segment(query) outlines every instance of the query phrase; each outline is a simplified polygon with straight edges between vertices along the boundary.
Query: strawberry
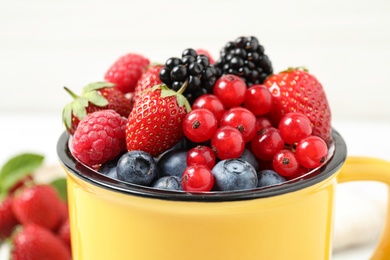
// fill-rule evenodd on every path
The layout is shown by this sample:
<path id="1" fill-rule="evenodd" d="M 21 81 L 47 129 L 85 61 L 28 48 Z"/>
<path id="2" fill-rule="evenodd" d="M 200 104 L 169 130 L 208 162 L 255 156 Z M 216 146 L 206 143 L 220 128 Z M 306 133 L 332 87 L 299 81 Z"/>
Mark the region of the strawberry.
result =
<path id="1" fill-rule="evenodd" d="M 299 68 L 292 68 L 277 74 L 269 76 L 263 84 L 268 87 L 273 97 L 273 104 L 270 112 L 270 116 L 276 126 L 284 114 L 291 112 L 299 112 L 305 114 L 311 121 L 313 128 L 313 133 L 328 142 L 331 134 L 331 114 L 330 107 L 327 100 L 326 95 L 320 82 L 305 69 Z"/>
<path id="2" fill-rule="evenodd" d="M 23 189 L 23 188 L 34 184 L 34 180 L 32 174 L 29 174 L 19 179 L 18 180 L 8 191 L 8 194 L 11 196 L 16 193 L 19 189 Z"/>
<path id="3" fill-rule="evenodd" d="M 50 260 L 54 259 L 59 260 L 71 260 L 71 255 L 70 251 L 64 243 L 55 235 L 49 230 L 43 227 L 32 224 L 26 226 L 19 232 L 14 236 L 13 241 L 13 248 L 11 254 L 13 260 Z"/>
<path id="4" fill-rule="evenodd" d="M 105 74 L 105 80 L 109 82 L 114 83 L 116 88 L 122 92 L 125 93 L 133 92 L 135 88 L 137 82 L 143 72 L 150 63 L 149 59 L 143 56 L 138 54 L 130 53 L 119 58 L 108 70 Z"/>
<path id="5" fill-rule="evenodd" d="M 83 88 L 83 92 L 81 96 L 76 95 L 72 91 L 65 87 L 65 89 L 74 99 L 73 101 L 65 106 L 63 110 L 63 121 L 69 133 L 73 135 L 80 121 L 88 114 L 98 111 L 109 109 L 114 110 L 122 116 L 127 118 L 133 106 L 132 100 L 126 97 L 123 93 L 116 89 L 112 83 L 102 82 L 96 82 L 88 85 Z"/>
<path id="6" fill-rule="evenodd" d="M 67 245 L 69 249 L 71 248 L 71 244 L 70 227 L 70 222 L 68 217 L 61 225 L 57 233 L 58 237 L 63 241 L 65 245 Z"/>
<path id="7" fill-rule="evenodd" d="M 10 236 L 12 232 L 16 226 L 19 222 L 16 218 L 12 210 L 13 198 L 11 197 L 6 197 L 5 199 L 0 202 L 0 241 Z"/>
<path id="8" fill-rule="evenodd" d="M 153 86 L 162 84 L 162 82 L 159 76 L 160 69 L 161 70 L 164 66 L 162 65 L 152 65 L 147 68 L 142 74 L 135 87 L 134 96 L 134 103 L 136 103 L 140 95 L 142 94 L 148 89 L 152 88 Z"/>
<path id="9" fill-rule="evenodd" d="M 32 224 L 36 224 L 49 229 L 53 230 L 58 227 L 62 220 L 63 219 L 62 202 L 57 192 L 53 186 L 41 184 L 23 189 L 14 199 L 12 206 L 13 212 L 22 225 Z"/>
<path id="10" fill-rule="evenodd" d="M 181 93 L 184 91 L 186 84 L 184 84 L 182 88 L 177 92 L 170 89 L 165 85 L 158 85 L 146 91 L 133 109 L 129 116 L 126 128 L 126 142 L 128 151 L 137 150 L 142 150 L 154 156 L 158 155 L 175 145 L 184 136 L 182 126 L 182 122 L 186 114 L 191 109 L 188 102 Z"/>

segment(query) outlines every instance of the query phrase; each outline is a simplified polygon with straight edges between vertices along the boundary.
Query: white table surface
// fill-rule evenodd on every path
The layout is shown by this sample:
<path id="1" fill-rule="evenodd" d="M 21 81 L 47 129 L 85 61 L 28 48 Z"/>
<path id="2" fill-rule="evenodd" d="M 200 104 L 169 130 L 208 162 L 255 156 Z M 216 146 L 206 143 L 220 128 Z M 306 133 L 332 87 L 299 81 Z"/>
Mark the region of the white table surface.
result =
<path id="1" fill-rule="evenodd" d="M 40 153 L 45 156 L 45 164 L 48 165 L 58 164 L 56 152 L 56 144 L 59 137 L 64 129 L 61 119 L 61 115 L 52 113 L 37 114 L 0 113 L 1 130 L 0 139 L 0 162 L 1 166 L 10 156 L 23 152 L 29 152 Z M 385 159 L 390 161 L 390 120 L 382 121 L 339 120 L 333 122 L 334 128 L 339 131 L 346 141 L 348 146 L 348 154 L 352 155 L 371 156 Z M 334 254 L 333 259 L 340 260 L 358 260 L 368 259 L 375 245 L 375 239 L 362 245 L 345 250 L 338 251 Z M 360 184 L 353 184 L 352 189 L 360 193 L 360 196 L 364 196 L 381 200 L 387 199 L 386 189 L 370 184 L 362 183 Z M 336 221 L 338 215 L 336 211 Z"/>

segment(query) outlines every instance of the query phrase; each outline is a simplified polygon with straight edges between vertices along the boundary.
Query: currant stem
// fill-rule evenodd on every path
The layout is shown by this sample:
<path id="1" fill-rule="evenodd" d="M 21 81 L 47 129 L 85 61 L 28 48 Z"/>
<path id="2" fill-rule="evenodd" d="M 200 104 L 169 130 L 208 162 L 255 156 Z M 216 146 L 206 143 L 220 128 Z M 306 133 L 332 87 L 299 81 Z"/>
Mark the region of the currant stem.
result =
<path id="1" fill-rule="evenodd" d="M 185 91 L 188 84 L 188 80 L 186 80 L 177 92 L 179 94 L 185 93 L 183 92 Z"/>

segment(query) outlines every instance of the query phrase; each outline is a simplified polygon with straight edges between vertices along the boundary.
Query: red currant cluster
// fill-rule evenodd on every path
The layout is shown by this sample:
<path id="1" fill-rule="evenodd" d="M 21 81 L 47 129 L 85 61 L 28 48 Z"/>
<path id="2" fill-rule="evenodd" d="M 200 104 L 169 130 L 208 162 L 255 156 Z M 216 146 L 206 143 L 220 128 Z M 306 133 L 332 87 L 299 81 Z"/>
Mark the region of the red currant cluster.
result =
<path id="1" fill-rule="evenodd" d="M 216 157 L 221 160 L 237 158 L 241 156 L 245 148 L 250 149 L 256 157 L 263 168 L 270 168 L 287 179 L 296 178 L 312 169 L 317 168 L 325 162 L 328 151 L 327 144 L 319 137 L 312 135 L 312 128 L 310 120 L 304 115 L 300 113 L 287 113 L 275 127 L 266 114 L 272 109 L 272 95 L 267 87 L 257 84 L 248 88 L 245 82 L 238 76 L 227 74 L 219 78 L 213 87 L 213 94 L 204 94 L 194 101 L 191 112 L 187 114 L 183 122 L 183 130 L 186 137 L 193 142 L 200 143 L 209 142 L 209 146 L 199 146 L 189 151 L 187 157 L 187 168 L 183 174 L 183 188 L 188 191 L 201 191 L 210 190 L 213 185 L 213 177 L 211 170 L 217 161 Z"/>

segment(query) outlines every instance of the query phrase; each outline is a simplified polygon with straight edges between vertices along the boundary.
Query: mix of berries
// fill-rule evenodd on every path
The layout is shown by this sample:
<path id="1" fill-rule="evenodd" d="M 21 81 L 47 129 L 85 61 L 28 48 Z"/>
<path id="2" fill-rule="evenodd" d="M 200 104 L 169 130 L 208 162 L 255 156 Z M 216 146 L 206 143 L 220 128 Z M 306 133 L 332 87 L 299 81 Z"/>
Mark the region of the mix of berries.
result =
<path id="1" fill-rule="evenodd" d="M 17 260 L 32 259 L 30 260 L 51 259 L 71 260 L 71 244 L 68 208 L 66 200 L 66 180 L 62 178 L 55 179 L 52 183 L 48 184 L 37 183 L 33 176 L 34 171 L 40 167 L 44 156 L 34 154 L 21 154 L 10 159 L 2 168 L 0 172 L 0 244 L 3 242 L 10 244 L 10 259 Z"/>
<path id="2" fill-rule="evenodd" d="M 96 100 L 105 98 L 100 88 L 94 88 L 94 94 L 74 96 L 82 105 L 83 113 L 76 112 L 80 105 L 71 104 L 64 111 L 64 121 L 69 132 L 73 137 L 71 150 L 79 161 L 98 170 L 101 174 L 127 182 L 156 188 L 183 191 L 193 193 L 201 192 L 252 189 L 282 184 L 287 181 L 299 179 L 326 163 L 329 157 L 328 150 L 331 140 L 331 112 L 325 93 L 320 82 L 304 68 L 291 68 L 274 75 L 271 61 L 255 36 L 239 37 L 234 41 L 228 42 L 222 49 L 216 62 L 205 49 L 186 48 L 180 57 L 169 57 L 164 63 L 151 65 L 148 58 L 139 55 L 131 54 L 120 58 L 104 77 L 107 82 L 98 84 L 123 92 L 130 111 L 124 116 L 109 100 L 98 104 Z M 111 120 L 101 120 L 114 112 L 118 122 L 121 116 L 126 124 L 116 124 L 117 128 L 108 126 Z M 78 125 L 71 122 L 77 122 L 72 117 L 81 121 Z M 91 121 L 90 117 L 96 117 L 95 122 Z M 117 138 L 112 138 L 114 132 Z"/>
<path id="3" fill-rule="evenodd" d="M 159 76 L 162 82 L 171 89 L 177 91 L 186 83 L 186 88 L 183 92 L 183 94 L 191 104 L 197 97 L 203 95 L 201 94 L 211 93 L 215 82 L 217 79 L 219 74 L 216 68 L 210 61 L 211 55 L 204 51 L 200 51 L 206 54 L 201 54 L 191 48 L 183 50 L 181 58 L 176 57 L 172 57 L 167 60 L 164 67 L 160 71 Z"/>

